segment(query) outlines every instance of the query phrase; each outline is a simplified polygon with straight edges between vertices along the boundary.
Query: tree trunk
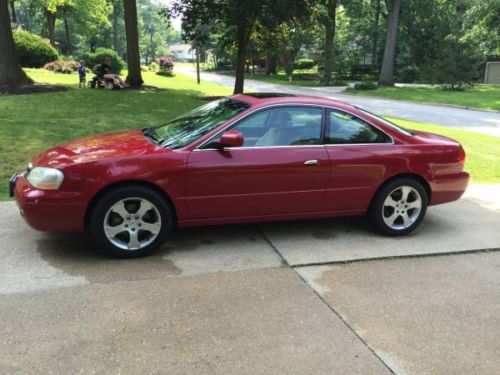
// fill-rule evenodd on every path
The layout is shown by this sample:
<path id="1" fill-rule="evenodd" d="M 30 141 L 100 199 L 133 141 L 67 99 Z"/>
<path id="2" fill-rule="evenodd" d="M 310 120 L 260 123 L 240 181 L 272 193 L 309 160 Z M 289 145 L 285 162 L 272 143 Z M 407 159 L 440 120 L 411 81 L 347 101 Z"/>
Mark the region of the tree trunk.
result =
<path id="1" fill-rule="evenodd" d="M 272 74 L 276 74 L 276 56 L 273 50 L 272 49 L 268 49 L 266 53 L 266 58 L 265 73 L 268 77 Z"/>
<path id="2" fill-rule="evenodd" d="M 11 29 L 8 5 L 8 0 L 0 0 L 0 92 L 8 92 L 19 86 L 32 83 L 22 69 L 16 52 Z"/>
<path id="3" fill-rule="evenodd" d="M 11 14 L 11 18 L 12 22 L 17 23 L 17 16 L 15 6 L 15 0 L 10 0 Z"/>
<path id="4" fill-rule="evenodd" d="M 386 38 L 383 61 L 378 83 L 383 86 L 394 86 L 394 66 L 396 45 L 400 6 L 400 0 L 386 0 L 387 10 L 388 8 L 387 31 Z"/>
<path id="5" fill-rule="evenodd" d="M 49 38 L 50 44 L 54 47 L 56 47 L 55 40 L 55 30 L 56 14 L 49 11 L 50 10 L 45 10 L 45 13 L 47 25 L 47 30 Z"/>
<path id="6" fill-rule="evenodd" d="M 381 5 L 381 0 L 376 0 L 376 9 L 374 25 L 373 39 L 372 50 L 372 67 L 376 69 L 377 67 L 378 69 L 378 55 L 377 51 L 378 43 L 378 32 L 380 15 Z"/>
<path id="7" fill-rule="evenodd" d="M 327 0 L 327 12 L 328 16 L 324 20 L 325 31 L 324 70 L 324 75 L 323 79 L 324 83 L 329 84 L 332 80 L 333 58 L 334 39 L 336 24 L 336 16 L 337 0 Z"/>
<path id="8" fill-rule="evenodd" d="M 69 26 L 68 21 L 66 16 L 64 16 L 64 24 L 66 37 L 67 45 L 67 51 L 69 55 L 72 55 L 72 45 L 70 35 Z"/>
<path id="9" fill-rule="evenodd" d="M 127 55 L 128 75 L 126 80 L 131 87 L 135 88 L 139 88 L 142 86 L 143 82 L 140 65 L 139 43 L 138 38 L 137 8 L 136 4 L 136 0 L 124 0 L 124 15 L 127 46 Z"/>
<path id="10" fill-rule="evenodd" d="M 113 42 L 114 50 L 118 53 L 116 54 L 121 55 L 121 53 L 119 43 L 119 24 L 118 26 L 120 11 L 120 6 L 118 1 L 114 1 L 113 4 L 112 22 L 113 32 Z"/>
<path id="11" fill-rule="evenodd" d="M 246 49 L 248 42 L 250 34 L 251 27 L 247 28 L 243 25 L 239 25 L 237 33 L 238 33 L 237 42 L 237 51 L 236 72 L 235 79 L 234 94 L 243 93 L 244 89 L 244 85 L 246 62 Z"/>

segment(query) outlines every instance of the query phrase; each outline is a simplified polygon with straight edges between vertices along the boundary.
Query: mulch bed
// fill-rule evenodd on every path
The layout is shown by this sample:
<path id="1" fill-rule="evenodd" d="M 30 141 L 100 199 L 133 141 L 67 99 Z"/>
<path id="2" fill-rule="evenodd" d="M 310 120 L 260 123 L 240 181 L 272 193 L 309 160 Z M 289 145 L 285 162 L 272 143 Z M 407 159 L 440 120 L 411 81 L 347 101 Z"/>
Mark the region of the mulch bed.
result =
<path id="1" fill-rule="evenodd" d="M 13 88 L 8 88 L 4 86 L 0 86 L 0 94 L 6 94 L 19 95 L 37 93 L 48 93 L 68 91 L 70 89 L 63 86 L 44 84 L 34 84 L 32 85 L 23 85 Z"/>

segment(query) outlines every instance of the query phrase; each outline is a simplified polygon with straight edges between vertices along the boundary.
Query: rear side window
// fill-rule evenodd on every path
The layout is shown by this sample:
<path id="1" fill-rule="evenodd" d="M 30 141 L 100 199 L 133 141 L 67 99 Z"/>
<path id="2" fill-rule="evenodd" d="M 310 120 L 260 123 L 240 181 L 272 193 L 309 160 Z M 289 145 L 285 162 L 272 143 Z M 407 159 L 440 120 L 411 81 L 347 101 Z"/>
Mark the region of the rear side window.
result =
<path id="1" fill-rule="evenodd" d="M 380 130 L 361 119 L 348 113 L 338 110 L 328 109 L 327 113 L 325 139 L 325 144 L 362 144 L 391 143 L 391 138 Z"/>

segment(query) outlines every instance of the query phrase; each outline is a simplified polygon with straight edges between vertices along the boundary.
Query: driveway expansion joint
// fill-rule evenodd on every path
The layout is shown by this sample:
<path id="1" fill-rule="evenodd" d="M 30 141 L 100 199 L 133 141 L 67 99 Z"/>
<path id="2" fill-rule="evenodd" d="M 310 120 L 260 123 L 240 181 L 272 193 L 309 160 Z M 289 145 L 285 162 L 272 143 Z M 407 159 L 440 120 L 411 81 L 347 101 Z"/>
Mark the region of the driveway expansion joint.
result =
<path id="1" fill-rule="evenodd" d="M 333 314 L 339 318 L 342 323 L 346 326 L 348 330 L 352 332 L 360 341 L 383 365 L 391 374 L 396 374 L 392 369 L 375 351 L 349 324 L 332 306 L 328 304 L 324 298 L 296 271 L 296 266 L 290 265 L 277 248 L 261 229 L 259 226 L 255 226 L 256 230 L 276 253 L 281 259 L 284 267 L 290 268 L 300 279 L 320 300 Z"/>
<path id="2" fill-rule="evenodd" d="M 254 225 L 255 230 L 261 235 L 264 240 L 273 250 L 278 256 L 281 260 L 283 268 L 284 267 L 289 267 L 293 268 L 288 262 L 286 259 L 272 242 L 267 236 L 261 229 L 258 225 Z"/>
<path id="3" fill-rule="evenodd" d="M 350 324 L 346 321 L 342 315 L 338 312 L 307 282 L 307 280 L 295 270 L 295 267 L 291 267 L 293 270 L 306 286 L 310 288 L 313 292 L 332 313 L 336 315 L 347 328 L 350 331 L 360 340 L 363 345 L 367 347 L 367 348 L 383 365 L 390 373 L 396 375 L 396 373 L 378 354 L 367 342 L 366 340 L 362 338 Z"/>
<path id="4" fill-rule="evenodd" d="M 483 249 L 477 249 L 465 250 L 450 252 L 428 253 L 416 254 L 396 255 L 376 257 L 359 258 L 355 259 L 334 261 L 317 262 L 297 264 L 290 265 L 291 268 L 302 268 L 307 267 L 322 266 L 342 264 L 348 264 L 361 262 L 365 262 L 385 260 L 394 260 L 412 258 L 420 258 L 433 257 L 450 256 L 470 254 L 480 253 L 499 252 L 500 248 L 487 248 Z"/>

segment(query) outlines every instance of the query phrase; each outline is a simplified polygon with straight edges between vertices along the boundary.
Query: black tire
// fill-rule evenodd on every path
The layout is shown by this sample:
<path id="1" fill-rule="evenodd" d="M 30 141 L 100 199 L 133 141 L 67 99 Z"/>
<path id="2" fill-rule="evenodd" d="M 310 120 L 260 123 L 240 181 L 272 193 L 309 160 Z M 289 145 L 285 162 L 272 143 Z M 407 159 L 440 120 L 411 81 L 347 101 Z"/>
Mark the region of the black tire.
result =
<path id="1" fill-rule="evenodd" d="M 109 192 L 99 199 L 92 211 L 90 217 L 89 226 L 90 234 L 99 247 L 113 257 L 126 258 L 130 258 L 141 257 L 147 255 L 156 249 L 164 242 L 171 232 L 174 226 L 174 218 L 173 211 L 169 204 L 163 196 L 153 190 L 146 187 L 136 186 L 125 186 Z M 149 210 L 147 215 L 152 214 L 156 219 L 156 224 L 159 229 L 158 234 L 151 234 L 145 242 L 152 241 L 143 247 L 136 249 L 123 249 L 111 242 L 105 232 L 105 219 L 109 220 L 110 215 L 118 215 L 113 212 L 108 215 L 109 211 L 113 205 L 124 199 L 129 208 L 135 202 L 141 202 L 141 199 L 148 203 L 152 204 L 154 208 L 152 213 Z M 131 224 L 127 232 L 123 231 L 119 235 L 126 239 L 128 236 L 130 243 L 130 230 L 136 230 L 135 225 L 142 225 L 140 224 Z M 150 233 L 138 227 L 136 236 L 146 236 Z M 125 225 L 125 220 L 118 214 L 119 223 Z M 117 238 L 111 239 L 116 242 L 121 241 Z M 127 211 L 134 215 L 133 210 Z M 146 223 L 141 219 L 136 221 Z M 158 221 L 158 217 L 161 221 L 161 225 Z"/>
<path id="2" fill-rule="evenodd" d="M 376 194 L 369 208 L 369 217 L 377 230 L 387 235 L 394 236 L 400 236 L 408 234 L 414 231 L 420 224 L 425 216 L 428 205 L 428 193 L 424 186 L 417 180 L 412 178 L 402 177 L 388 182 L 382 186 Z M 401 195 L 401 200 L 397 200 L 398 207 L 393 209 L 391 205 L 383 205 L 387 198 L 388 200 L 389 194 L 393 198 L 398 196 L 402 190 L 397 190 L 405 186 L 412 188 L 420 195 L 421 203 L 420 211 L 415 211 L 415 208 L 407 208 L 418 199 L 415 193 L 411 192 L 406 202 Z M 414 220 L 409 226 L 405 227 L 403 215 L 408 218 L 414 215 Z M 393 224 L 393 228 L 386 222 L 386 219 L 390 220 L 393 216 L 397 217 Z M 401 226 L 395 230 L 394 226 Z M 409 201 L 414 198 L 414 201 Z M 402 204 L 403 201 L 407 203 Z"/>

